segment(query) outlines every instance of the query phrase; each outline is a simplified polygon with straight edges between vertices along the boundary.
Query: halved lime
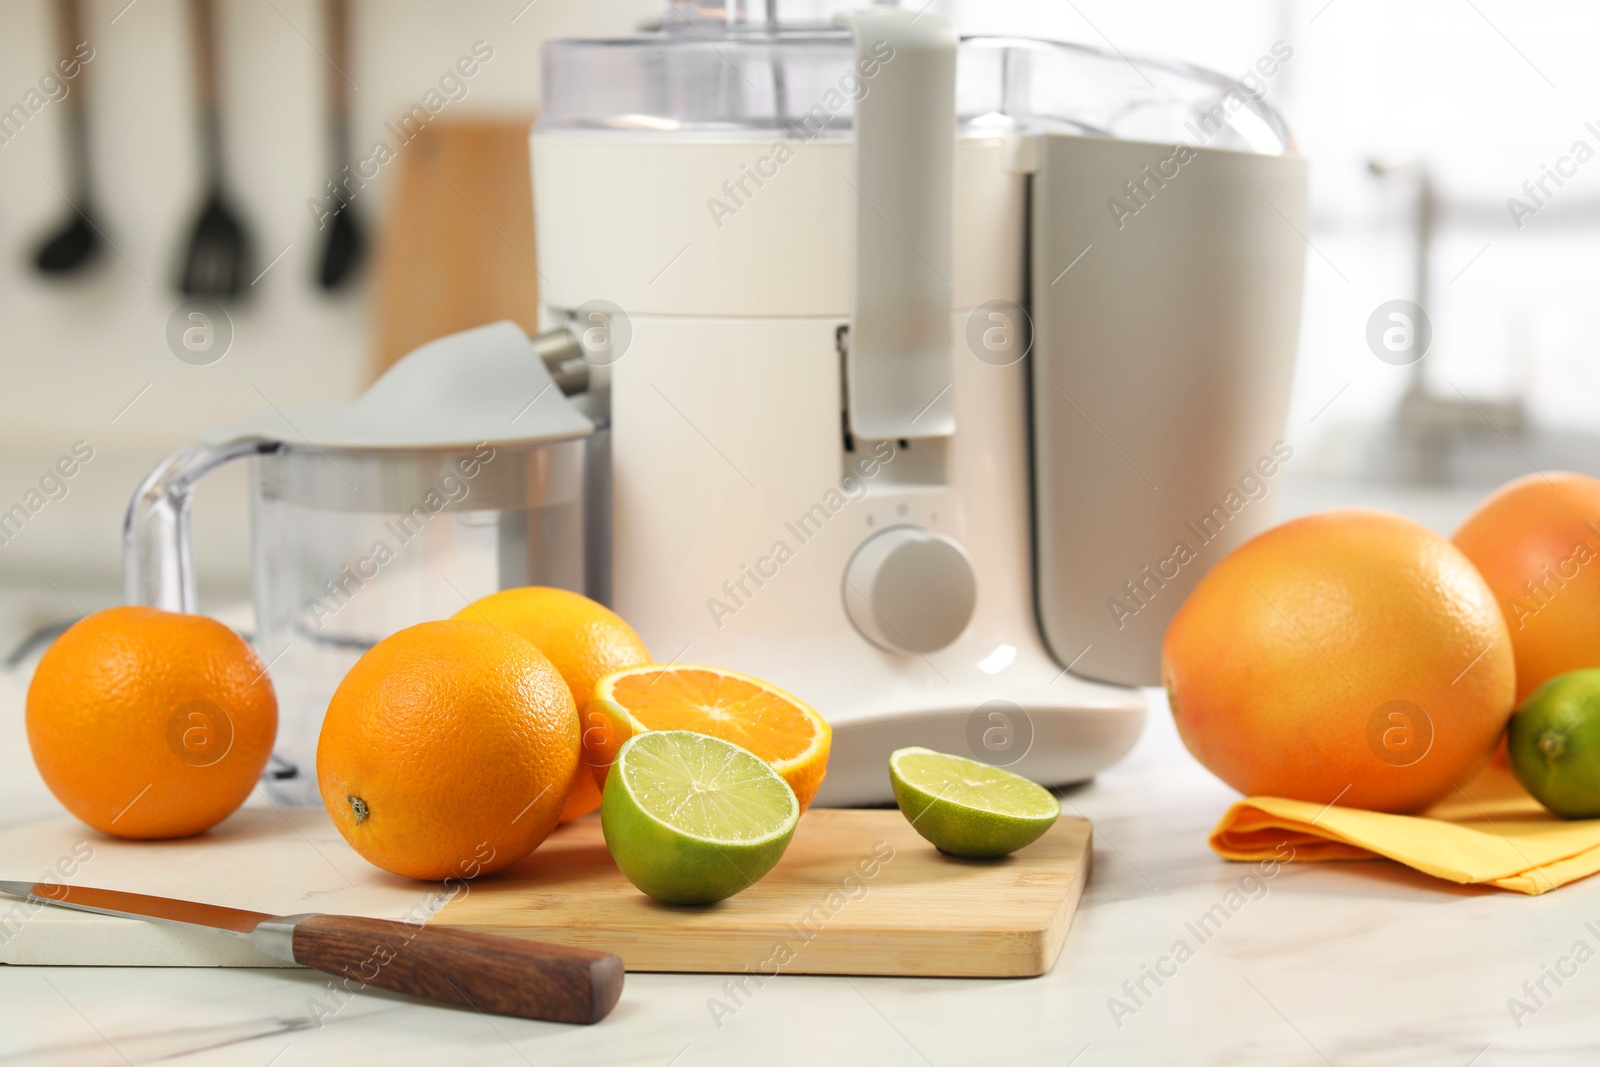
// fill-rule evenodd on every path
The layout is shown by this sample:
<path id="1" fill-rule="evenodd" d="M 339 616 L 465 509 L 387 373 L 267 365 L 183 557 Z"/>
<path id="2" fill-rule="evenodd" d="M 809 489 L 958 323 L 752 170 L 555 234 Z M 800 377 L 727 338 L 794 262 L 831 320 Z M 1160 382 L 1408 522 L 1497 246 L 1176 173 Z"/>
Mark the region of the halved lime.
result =
<path id="1" fill-rule="evenodd" d="M 603 788 L 601 815 L 604 839 L 620 869 L 639 890 L 665 903 L 702 904 L 723 900 L 755 883 L 775 866 L 790 842 L 800 813 L 794 792 L 770 764 L 731 742 L 693 731 L 669 730 L 636 734 L 621 747 Z"/>
<path id="2" fill-rule="evenodd" d="M 1533 692 L 1516 711 L 1510 720 L 1507 742 L 1508 759 L 1516 777 L 1533 796 L 1554 813 L 1567 818 L 1592 818 L 1600 816 L 1600 669 L 1582 669 L 1550 679 Z"/>
<path id="3" fill-rule="evenodd" d="M 914 828 L 942 852 L 964 857 L 989 858 L 1006 855 L 1033 842 L 1051 827 L 1060 814 L 1060 803 L 1050 792 L 1020 775 L 973 760 L 918 747 L 895 750 L 888 763 L 895 800 Z"/>

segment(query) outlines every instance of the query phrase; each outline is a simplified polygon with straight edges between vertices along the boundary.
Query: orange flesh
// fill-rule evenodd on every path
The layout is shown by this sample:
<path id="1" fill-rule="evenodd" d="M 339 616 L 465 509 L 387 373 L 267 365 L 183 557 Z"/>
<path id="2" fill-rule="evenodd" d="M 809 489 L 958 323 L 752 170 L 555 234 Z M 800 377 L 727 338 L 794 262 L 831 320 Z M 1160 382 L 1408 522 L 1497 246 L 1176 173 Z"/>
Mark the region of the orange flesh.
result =
<path id="1" fill-rule="evenodd" d="M 618 680 L 612 692 L 613 699 L 650 730 L 684 729 L 706 733 L 732 742 L 769 761 L 794 759 L 812 746 L 818 733 L 811 719 L 790 701 L 742 680 L 705 671 L 665 668 L 658 671 L 642 671 Z"/>

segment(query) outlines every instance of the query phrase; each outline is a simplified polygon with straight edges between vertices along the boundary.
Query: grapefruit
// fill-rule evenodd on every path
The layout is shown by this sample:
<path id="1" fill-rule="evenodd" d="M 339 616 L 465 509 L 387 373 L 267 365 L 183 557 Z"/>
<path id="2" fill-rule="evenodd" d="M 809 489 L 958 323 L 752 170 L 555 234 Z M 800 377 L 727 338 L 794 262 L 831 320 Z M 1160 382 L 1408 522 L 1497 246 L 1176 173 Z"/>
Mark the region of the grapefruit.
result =
<path id="1" fill-rule="evenodd" d="M 1534 474 L 1507 484 L 1488 497 L 1454 534 L 1453 543 L 1472 561 L 1487 582 L 1505 618 L 1516 662 L 1517 699 L 1520 703 L 1548 681 L 1570 671 L 1600 667 L 1600 480 L 1575 473 Z"/>
<path id="2" fill-rule="evenodd" d="M 1405 518 L 1369 509 L 1340 509 L 1300 518 L 1263 533 L 1225 558 L 1199 583 L 1173 620 L 1163 643 L 1163 678 L 1180 736 L 1199 761 L 1238 791 L 1392 812 L 1418 812 L 1475 775 L 1498 742 L 1513 708 L 1515 677 L 1510 637 L 1491 590 L 1468 559 L 1446 539 Z"/>

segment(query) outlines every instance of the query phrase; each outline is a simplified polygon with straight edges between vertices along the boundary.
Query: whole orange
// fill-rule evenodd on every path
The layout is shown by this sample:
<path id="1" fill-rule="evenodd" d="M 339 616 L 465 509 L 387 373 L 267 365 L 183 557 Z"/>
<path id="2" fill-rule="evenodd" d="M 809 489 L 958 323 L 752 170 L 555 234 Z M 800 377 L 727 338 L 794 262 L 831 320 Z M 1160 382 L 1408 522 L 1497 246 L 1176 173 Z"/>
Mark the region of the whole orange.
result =
<path id="1" fill-rule="evenodd" d="M 1500 737 L 1513 707 L 1514 667 L 1509 637 L 1490 590 L 1466 557 L 1442 536 L 1399 516 L 1367 509 L 1340 509 L 1300 518 L 1263 533 L 1227 556 L 1197 585 L 1168 628 L 1163 647 L 1163 677 L 1180 736 L 1201 763 L 1240 792 L 1393 812 L 1419 811 L 1477 773 Z"/>
<path id="2" fill-rule="evenodd" d="M 580 758 L 579 725 L 570 692 L 551 662 L 529 642 L 482 622 L 451 620 L 417 624 L 380 641 L 354 664 L 331 699 L 320 734 L 317 757 L 318 782 L 323 801 L 339 831 L 357 852 L 383 870 L 419 879 L 468 878 L 502 868 L 530 854 L 555 827 Z"/>
<path id="3" fill-rule="evenodd" d="M 454 618 L 480 620 L 529 640 L 549 658 L 569 686 L 587 735 L 604 728 L 604 720 L 592 720 L 590 707 L 598 680 L 615 671 L 652 662 L 642 638 L 618 615 L 597 602 L 578 593 L 551 587 L 522 587 L 502 591 L 482 598 L 462 610 Z M 562 818 L 563 823 L 599 808 L 601 796 L 597 774 L 585 772 L 575 777 Z M 585 742 L 586 763 L 594 766 L 594 745 Z"/>
<path id="4" fill-rule="evenodd" d="M 231 629 L 212 618 L 125 605 L 91 614 L 73 625 L 42 655 L 26 697 L 26 724 L 31 753 L 48 788 L 69 811 L 94 829 L 120 837 L 140 839 L 181 837 L 200 833 L 230 815 L 249 795 L 269 759 L 277 728 L 277 704 L 271 683 L 255 651 Z"/>
<path id="5" fill-rule="evenodd" d="M 1600 667 L 1600 480 L 1570 472 L 1531 475 L 1508 483 L 1489 496 L 1455 533 L 1452 541 L 1473 562 L 1490 587 L 1505 618 L 1515 656 L 1518 703 L 1549 679 L 1572 670 Z"/>

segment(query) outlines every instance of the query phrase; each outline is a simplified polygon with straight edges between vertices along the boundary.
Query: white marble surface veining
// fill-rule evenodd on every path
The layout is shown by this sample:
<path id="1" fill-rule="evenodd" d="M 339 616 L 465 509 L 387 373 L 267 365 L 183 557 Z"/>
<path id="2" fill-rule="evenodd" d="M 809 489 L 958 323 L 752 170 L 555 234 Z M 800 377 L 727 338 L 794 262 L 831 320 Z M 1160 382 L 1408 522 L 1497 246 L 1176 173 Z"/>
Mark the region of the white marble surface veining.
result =
<path id="1" fill-rule="evenodd" d="M 1208 851 L 1204 835 L 1234 796 L 1185 754 L 1157 695 L 1149 730 L 1130 759 L 1066 797 L 1066 806 L 1096 823 L 1096 868 L 1060 959 L 1050 975 L 1023 981 L 780 977 L 738 1003 L 718 976 L 636 974 L 611 1018 L 588 1029 L 486 1016 L 371 991 L 334 1003 L 323 976 L 305 970 L 0 966 L 0 1064 L 390 1064 L 675 1065 L 1032 1065 L 1173 1064 L 1494 1067 L 1513 1064 L 1590 1064 L 1600 1051 L 1600 878 L 1539 897 L 1451 886 L 1389 863 L 1288 864 L 1270 873 L 1222 861 Z M 25 754 L 19 683 L 0 676 L 0 826 L 60 817 Z"/>

